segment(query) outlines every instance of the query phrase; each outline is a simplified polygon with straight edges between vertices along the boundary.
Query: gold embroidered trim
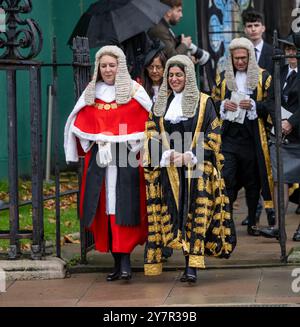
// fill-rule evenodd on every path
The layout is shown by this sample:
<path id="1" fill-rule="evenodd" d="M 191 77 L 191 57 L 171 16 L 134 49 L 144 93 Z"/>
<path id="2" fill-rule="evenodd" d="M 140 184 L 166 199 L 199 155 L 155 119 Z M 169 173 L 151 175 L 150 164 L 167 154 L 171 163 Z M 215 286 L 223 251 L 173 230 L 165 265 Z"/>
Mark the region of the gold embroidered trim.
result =
<path id="1" fill-rule="evenodd" d="M 192 150 L 196 145 L 198 141 L 202 127 L 203 122 L 206 110 L 206 104 L 210 96 L 204 93 L 201 93 L 200 96 L 200 102 L 199 113 L 194 135 L 190 149 Z"/>
<path id="2" fill-rule="evenodd" d="M 274 209 L 273 201 L 263 201 L 264 205 L 265 208 L 268 209 Z"/>
<path id="3" fill-rule="evenodd" d="M 159 185 L 156 185 L 150 184 L 149 188 L 147 185 L 146 189 L 147 197 L 153 199 L 157 199 L 155 198 L 160 197 L 160 189 Z"/>
<path id="4" fill-rule="evenodd" d="M 152 205 L 148 205 L 147 208 L 147 213 L 149 214 L 154 213 L 152 214 L 160 213 L 161 211 L 161 206 L 160 204 L 154 205 L 156 204 L 150 204 Z"/>
<path id="5" fill-rule="evenodd" d="M 177 210 L 179 209 L 179 175 L 176 167 L 172 166 L 168 167 L 167 166 L 167 171 L 172 190 L 174 199 L 176 204 Z M 161 117 L 159 121 L 160 129 L 161 131 L 162 141 L 166 149 L 170 149 L 170 146 L 167 140 L 163 121 L 163 117 Z"/>
<path id="6" fill-rule="evenodd" d="M 298 183 L 294 183 L 289 189 L 289 196 L 291 196 L 294 192 L 294 191 L 300 187 Z"/>
<path id="7" fill-rule="evenodd" d="M 221 87 L 221 99 L 223 100 L 225 98 L 226 88 L 226 79 L 223 79 Z"/>
<path id="8" fill-rule="evenodd" d="M 262 78 L 263 80 L 263 73 L 262 75 L 263 70 L 261 68 L 259 71 L 259 79 L 257 89 L 257 101 L 262 101 L 263 99 L 263 83 Z"/>
<path id="9" fill-rule="evenodd" d="M 213 201 L 209 200 L 206 196 L 205 198 L 203 197 L 199 197 L 196 199 L 196 203 L 199 204 L 208 206 L 212 207 L 213 205 Z"/>
<path id="10" fill-rule="evenodd" d="M 221 127 L 221 122 L 219 118 L 217 116 L 215 119 L 211 124 L 212 130 L 217 129 L 215 128 Z"/>
<path id="11" fill-rule="evenodd" d="M 273 180 L 271 164 L 270 156 L 269 152 L 267 136 L 266 132 L 262 118 L 259 118 L 258 121 L 259 130 L 260 138 L 261 143 L 266 166 L 267 174 L 268 179 L 269 189 L 271 193 L 271 200 L 268 202 L 272 203 L 271 208 L 275 207 L 274 206 L 272 196 L 273 198 L 273 184 L 274 186 Z"/>
<path id="12" fill-rule="evenodd" d="M 147 172 L 147 174 L 145 174 L 145 179 L 150 183 L 154 183 L 156 179 L 160 176 L 160 171 L 158 170 L 153 171 Z"/>
<path id="13" fill-rule="evenodd" d="M 153 276 L 160 275 L 162 272 L 162 264 L 160 263 L 156 264 L 145 264 L 144 267 L 144 274 L 147 276 Z"/>
<path id="14" fill-rule="evenodd" d="M 148 241 L 154 243 L 160 243 L 162 239 L 162 238 L 160 234 L 155 234 L 157 235 L 152 235 L 148 236 Z"/>
<path id="15" fill-rule="evenodd" d="M 222 232 L 225 236 L 230 236 L 231 234 L 231 232 L 230 228 L 226 228 L 224 226 L 217 228 L 218 227 L 213 228 L 213 234 L 217 235 L 221 235 Z"/>
<path id="16" fill-rule="evenodd" d="M 189 265 L 190 267 L 204 269 L 205 267 L 204 256 L 194 255 L 190 255 L 189 258 Z"/>

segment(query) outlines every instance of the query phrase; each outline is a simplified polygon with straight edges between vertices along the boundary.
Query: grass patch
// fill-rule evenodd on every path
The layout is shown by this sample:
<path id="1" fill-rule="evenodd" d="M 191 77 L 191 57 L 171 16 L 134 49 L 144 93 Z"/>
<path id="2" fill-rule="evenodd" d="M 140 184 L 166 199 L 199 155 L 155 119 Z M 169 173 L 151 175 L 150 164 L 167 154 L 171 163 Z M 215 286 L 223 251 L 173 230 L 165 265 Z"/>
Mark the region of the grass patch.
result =
<path id="1" fill-rule="evenodd" d="M 61 237 L 68 234 L 79 232 L 80 228 L 79 220 L 77 216 L 77 194 L 61 197 L 60 201 L 61 233 Z M 51 240 L 55 245 L 56 233 L 56 223 L 55 200 L 49 200 L 44 202 L 44 230 L 45 240 Z M 32 230 L 32 208 L 30 204 L 19 208 L 20 224 L 20 230 Z M 61 174 L 60 187 L 60 191 L 63 192 L 78 189 L 77 174 L 65 173 Z M 19 180 L 19 202 L 31 200 L 31 181 L 23 180 Z M 9 230 L 9 210 L 0 211 L 0 231 Z M 7 181 L 0 181 L 0 200 L 7 204 L 9 200 L 8 189 L 8 185 Z M 55 186 L 51 183 L 44 183 L 44 187 L 43 190 L 44 196 L 55 195 Z M 21 248 L 25 249 L 29 247 L 30 249 L 31 240 L 21 240 Z M 9 240 L 0 240 L 0 250 L 5 250 L 9 244 Z"/>

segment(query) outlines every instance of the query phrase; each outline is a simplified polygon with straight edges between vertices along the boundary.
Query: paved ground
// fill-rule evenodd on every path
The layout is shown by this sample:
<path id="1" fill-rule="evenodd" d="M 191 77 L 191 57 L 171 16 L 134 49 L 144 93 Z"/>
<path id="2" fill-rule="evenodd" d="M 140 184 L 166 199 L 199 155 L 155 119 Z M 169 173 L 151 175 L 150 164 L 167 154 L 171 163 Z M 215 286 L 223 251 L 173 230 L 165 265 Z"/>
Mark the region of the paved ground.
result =
<path id="1" fill-rule="evenodd" d="M 6 293 L 0 294 L 0 306 L 28 306 L 32 307 L 39 306 L 59 306 L 100 307 L 115 306 L 119 307 L 158 306 L 176 306 L 239 305 L 251 306 L 270 305 L 300 305 L 300 278 L 297 284 L 298 288 L 293 293 L 292 284 L 294 279 L 291 275 L 293 267 L 270 268 L 207 270 L 199 272 L 199 279 L 196 285 L 188 285 L 179 281 L 180 272 L 176 271 L 166 272 L 160 276 L 149 278 L 140 273 L 135 273 L 132 281 L 128 282 L 118 281 L 110 283 L 105 282 L 105 273 L 74 274 L 69 278 L 63 280 L 37 281 L 17 281 L 9 284 Z M 300 276 L 300 268 L 297 275 Z"/>
<path id="2" fill-rule="evenodd" d="M 258 306 L 263 305 L 300 306 L 300 267 L 282 265 L 280 261 L 280 247 L 276 240 L 259 237 L 251 237 L 246 234 L 246 228 L 241 226 L 240 222 L 245 216 L 244 200 L 239 198 L 239 207 L 236 211 L 236 224 L 238 235 L 238 245 L 230 260 L 207 259 L 207 270 L 199 271 L 197 285 L 188 285 L 180 282 L 179 278 L 183 264 L 183 258 L 180 252 L 175 253 L 165 266 L 166 270 L 161 276 L 153 277 L 145 277 L 142 272 L 142 247 L 137 248 L 132 257 L 134 272 L 133 279 L 129 282 L 118 281 L 110 283 L 105 282 L 105 270 L 109 270 L 112 265 L 110 255 L 100 254 L 93 252 L 89 253 L 89 264 L 85 266 L 77 266 L 72 269 L 73 273 L 67 278 L 63 280 L 37 281 L 23 281 L 7 282 L 7 293 L 0 293 L 0 307 L 19 306 L 66 306 L 77 307 L 94 306 L 98 307 L 115 306 L 119 307 L 156 306 Z M 287 218 L 287 232 L 288 236 L 287 251 L 299 244 L 291 241 L 292 235 L 298 224 L 299 216 L 294 214 L 295 207 L 291 204 Z M 68 245 L 63 248 L 63 256 L 69 259 L 79 254 L 78 245 Z M 265 217 L 262 217 L 261 224 L 266 223 Z M 89 273 L 77 273 L 84 270 Z"/>

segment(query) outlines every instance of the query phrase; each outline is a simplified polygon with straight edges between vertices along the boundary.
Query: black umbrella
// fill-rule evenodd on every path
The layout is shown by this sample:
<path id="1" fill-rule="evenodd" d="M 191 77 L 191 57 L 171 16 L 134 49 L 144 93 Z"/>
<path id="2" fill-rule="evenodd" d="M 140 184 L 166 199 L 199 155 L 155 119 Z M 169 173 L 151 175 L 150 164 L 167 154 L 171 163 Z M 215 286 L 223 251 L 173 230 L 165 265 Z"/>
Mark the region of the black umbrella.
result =
<path id="1" fill-rule="evenodd" d="M 158 0 L 100 0 L 90 6 L 88 10 L 82 15 L 75 28 L 68 42 L 71 46 L 74 37 L 79 36 L 83 36 L 89 38 L 89 44 L 91 48 L 102 46 L 106 44 L 118 44 L 142 32 L 147 30 L 159 22 L 169 8 L 168 6 L 163 4 Z"/>

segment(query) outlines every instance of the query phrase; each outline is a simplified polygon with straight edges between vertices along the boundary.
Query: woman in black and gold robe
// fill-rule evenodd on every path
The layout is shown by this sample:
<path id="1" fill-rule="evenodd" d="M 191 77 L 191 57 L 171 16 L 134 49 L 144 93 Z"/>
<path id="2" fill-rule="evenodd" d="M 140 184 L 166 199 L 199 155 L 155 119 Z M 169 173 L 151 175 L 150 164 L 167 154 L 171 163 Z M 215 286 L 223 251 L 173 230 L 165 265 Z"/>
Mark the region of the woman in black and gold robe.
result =
<path id="1" fill-rule="evenodd" d="M 147 123 L 144 162 L 146 184 L 148 223 L 148 243 L 145 258 L 145 275 L 158 275 L 162 272 L 161 250 L 164 245 L 174 249 L 182 249 L 186 260 L 186 269 L 180 281 L 196 282 L 196 268 L 205 268 L 204 259 L 204 254 L 220 257 L 228 257 L 235 247 L 236 241 L 234 226 L 229 210 L 229 201 L 225 193 L 225 187 L 221 172 L 223 156 L 220 152 L 220 124 L 212 99 L 198 90 L 193 63 L 187 56 L 177 55 L 168 60 L 164 74 L 164 78 L 153 111 L 153 115 Z"/>

